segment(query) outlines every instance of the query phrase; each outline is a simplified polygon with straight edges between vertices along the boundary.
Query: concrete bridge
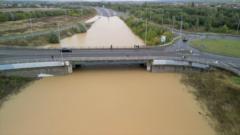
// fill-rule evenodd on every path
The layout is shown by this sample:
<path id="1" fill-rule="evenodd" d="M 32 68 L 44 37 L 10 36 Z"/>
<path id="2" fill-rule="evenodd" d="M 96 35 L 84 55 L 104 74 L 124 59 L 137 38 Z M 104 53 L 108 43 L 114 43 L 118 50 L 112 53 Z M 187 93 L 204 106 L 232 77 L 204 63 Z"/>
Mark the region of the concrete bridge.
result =
<path id="1" fill-rule="evenodd" d="M 135 48 L 107 49 L 72 49 L 72 52 L 66 52 L 64 53 L 58 49 L 14 49 L 2 48 L 0 51 L 0 72 L 7 75 L 37 76 L 42 75 L 59 75 L 71 73 L 73 69 L 80 66 L 101 64 L 108 65 L 126 65 L 133 64 L 144 65 L 148 71 L 156 72 L 167 71 L 179 71 L 193 69 L 207 70 L 217 68 L 229 71 L 235 74 L 240 76 L 240 58 L 223 57 L 211 56 L 199 53 L 200 54 L 194 54 L 187 50 L 177 51 L 166 51 L 162 48 L 155 47 L 153 48 L 141 48 L 133 49 Z"/>

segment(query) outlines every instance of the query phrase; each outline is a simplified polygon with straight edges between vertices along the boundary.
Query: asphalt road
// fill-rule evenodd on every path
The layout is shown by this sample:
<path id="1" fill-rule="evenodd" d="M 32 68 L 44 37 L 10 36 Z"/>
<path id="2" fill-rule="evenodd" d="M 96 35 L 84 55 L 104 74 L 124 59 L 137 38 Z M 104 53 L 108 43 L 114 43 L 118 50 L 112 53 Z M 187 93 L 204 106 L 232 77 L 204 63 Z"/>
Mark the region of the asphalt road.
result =
<path id="1" fill-rule="evenodd" d="M 207 61 L 209 60 L 222 62 L 231 65 L 236 68 L 240 70 L 240 58 L 236 58 L 224 56 L 217 55 L 201 52 L 191 47 L 186 43 L 180 40 L 171 46 L 163 47 L 140 48 L 138 49 L 100 49 L 72 49 L 72 53 L 60 53 L 60 49 L 39 49 L 17 48 L 0 48 L 0 64 L 8 63 L 19 62 L 43 61 L 59 60 L 64 59 L 66 60 L 74 58 L 79 58 L 86 57 L 90 58 L 109 57 L 137 57 L 141 58 L 146 57 L 153 57 L 157 58 L 164 57 L 174 57 L 183 58 L 183 56 L 186 58 L 203 59 Z M 96 9 L 99 15 L 110 17 L 116 15 L 115 11 L 107 9 L 98 7 Z M 194 39 L 199 37 L 193 34 L 188 34 L 189 40 Z"/>
<path id="2" fill-rule="evenodd" d="M 95 8 L 98 14 L 98 15 L 108 17 L 116 16 L 118 14 L 116 12 L 111 9 L 101 8 L 102 7 L 97 7 Z"/>

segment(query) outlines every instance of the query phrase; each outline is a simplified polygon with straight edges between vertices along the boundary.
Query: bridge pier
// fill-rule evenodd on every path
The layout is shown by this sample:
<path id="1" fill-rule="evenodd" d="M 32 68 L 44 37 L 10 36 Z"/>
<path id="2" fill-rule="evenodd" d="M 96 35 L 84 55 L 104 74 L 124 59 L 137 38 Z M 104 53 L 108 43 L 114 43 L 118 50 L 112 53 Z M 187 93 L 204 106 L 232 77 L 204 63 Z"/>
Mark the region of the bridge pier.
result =
<path id="1" fill-rule="evenodd" d="M 153 62 L 149 61 L 146 63 L 146 67 L 147 71 L 150 71 L 148 72 L 152 71 L 152 63 Z"/>

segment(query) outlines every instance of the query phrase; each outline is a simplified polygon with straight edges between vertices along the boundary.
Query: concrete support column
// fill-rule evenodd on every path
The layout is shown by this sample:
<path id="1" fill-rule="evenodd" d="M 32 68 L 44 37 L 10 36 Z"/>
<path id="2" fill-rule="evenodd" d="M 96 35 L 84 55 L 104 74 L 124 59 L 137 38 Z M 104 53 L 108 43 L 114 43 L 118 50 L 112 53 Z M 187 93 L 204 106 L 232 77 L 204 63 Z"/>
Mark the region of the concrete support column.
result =
<path id="1" fill-rule="evenodd" d="M 67 68 L 67 73 L 72 73 L 73 71 L 72 65 L 69 61 L 65 61 L 64 64 Z"/>
<path id="2" fill-rule="evenodd" d="M 147 68 L 146 66 L 147 70 L 148 71 L 150 72 L 152 69 L 152 64 L 149 60 L 146 64 Z"/>

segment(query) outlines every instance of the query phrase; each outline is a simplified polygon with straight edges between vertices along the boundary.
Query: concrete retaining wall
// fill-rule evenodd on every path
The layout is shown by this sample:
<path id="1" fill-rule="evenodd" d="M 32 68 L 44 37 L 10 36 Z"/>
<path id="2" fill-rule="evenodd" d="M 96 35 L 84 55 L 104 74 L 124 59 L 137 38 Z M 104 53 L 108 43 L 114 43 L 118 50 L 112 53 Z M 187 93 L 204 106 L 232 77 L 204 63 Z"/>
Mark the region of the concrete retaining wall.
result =
<path id="1" fill-rule="evenodd" d="M 24 69 L 12 70 L 8 70 L 1 72 L 3 75 L 10 76 L 15 76 L 32 77 L 38 77 L 39 74 L 46 74 L 55 76 L 59 75 L 63 75 L 68 74 L 72 72 L 72 68 L 67 66 L 63 66 L 61 67 L 54 67 L 40 68 Z"/>
<path id="2" fill-rule="evenodd" d="M 164 65 L 159 65 L 155 66 L 157 65 L 152 65 L 151 68 L 151 72 L 185 72 L 194 70 L 194 71 L 198 70 L 196 71 L 202 71 L 203 69 L 196 68 L 184 66 L 178 66 Z"/>

